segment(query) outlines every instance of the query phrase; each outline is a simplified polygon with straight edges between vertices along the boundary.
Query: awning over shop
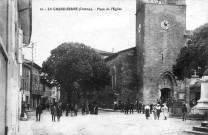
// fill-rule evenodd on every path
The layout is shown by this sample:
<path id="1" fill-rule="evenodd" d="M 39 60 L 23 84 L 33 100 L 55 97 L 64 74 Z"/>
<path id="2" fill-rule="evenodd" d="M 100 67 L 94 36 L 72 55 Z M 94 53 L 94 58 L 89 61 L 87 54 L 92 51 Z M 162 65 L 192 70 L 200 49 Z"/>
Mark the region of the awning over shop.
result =
<path id="1" fill-rule="evenodd" d="M 30 42 L 32 30 L 32 0 L 18 0 L 18 6 L 20 18 L 21 29 L 23 30 L 23 43 L 25 44 L 29 44 Z"/>

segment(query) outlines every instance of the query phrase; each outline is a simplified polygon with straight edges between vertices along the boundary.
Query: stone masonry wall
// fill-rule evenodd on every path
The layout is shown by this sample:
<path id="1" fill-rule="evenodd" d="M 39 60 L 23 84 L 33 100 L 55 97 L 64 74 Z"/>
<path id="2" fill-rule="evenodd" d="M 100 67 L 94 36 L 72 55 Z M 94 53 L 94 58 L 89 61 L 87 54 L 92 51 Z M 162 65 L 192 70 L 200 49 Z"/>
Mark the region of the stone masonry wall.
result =
<path id="1" fill-rule="evenodd" d="M 144 58 L 144 53 L 143 55 L 144 49 L 144 35 L 145 29 L 144 25 L 145 26 L 144 22 L 145 14 L 145 6 L 143 6 L 139 9 L 138 10 L 136 14 L 136 48 L 137 62 L 135 63 L 137 66 L 137 95 L 136 95 L 138 99 L 142 100 L 143 98 L 143 74 Z"/>
<path id="2" fill-rule="evenodd" d="M 159 97 L 159 91 L 157 85 L 159 79 L 162 73 L 166 71 L 172 71 L 172 65 L 174 64 L 181 47 L 185 46 L 186 38 L 185 40 L 184 35 L 186 28 L 186 6 L 171 5 L 153 4 L 144 4 L 143 10 L 139 11 L 142 13 L 137 13 L 141 16 L 145 16 L 142 18 L 137 18 L 138 22 L 143 22 L 139 19 L 144 20 L 144 24 L 142 24 L 141 37 L 139 38 L 137 33 L 137 46 L 139 53 L 144 55 L 138 55 L 138 61 L 139 65 L 138 74 L 139 80 L 142 80 L 143 84 L 138 91 L 142 91 L 143 95 L 141 100 L 147 103 L 150 102 L 155 102 Z M 166 30 L 161 28 L 161 22 L 166 20 L 170 23 L 170 27 Z"/>
<path id="3" fill-rule="evenodd" d="M 124 102 L 129 98 L 134 101 L 136 97 L 135 95 L 136 85 L 136 63 L 135 65 L 136 59 L 136 52 L 135 48 L 132 49 L 127 51 L 121 52 L 114 58 L 110 60 L 107 62 L 110 67 L 111 71 L 113 68 L 114 67 L 116 67 L 116 87 L 120 92 L 120 96 L 119 94 L 118 100 L 124 101 Z"/>

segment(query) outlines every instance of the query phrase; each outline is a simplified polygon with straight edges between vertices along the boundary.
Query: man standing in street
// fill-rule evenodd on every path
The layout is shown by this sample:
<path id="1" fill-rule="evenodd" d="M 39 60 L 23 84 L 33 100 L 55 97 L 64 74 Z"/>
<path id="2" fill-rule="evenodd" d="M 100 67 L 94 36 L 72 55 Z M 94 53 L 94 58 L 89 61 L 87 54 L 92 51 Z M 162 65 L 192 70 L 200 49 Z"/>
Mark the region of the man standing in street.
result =
<path id="1" fill-rule="evenodd" d="M 42 111 L 42 107 L 39 103 L 36 109 L 36 121 L 40 121 L 40 119 Z"/>
<path id="2" fill-rule="evenodd" d="M 187 109 L 186 105 L 184 103 L 184 106 L 182 108 L 182 120 L 184 121 L 185 120 L 186 122 Z"/>
<path id="3" fill-rule="evenodd" d="M 57 105 L 57 109 L 56 107 L 57 111 L 56 109 L 57 113 L 57 120 L 60 121 L 61 113 L 61 109 L 60 105 Z"/>
<path id="4" fill-rule="evenodd" d="M 66 116 L 68 116 L 69 110 L 69 104 L 66 104 Z"/>
<path id="5" fill-rule="evenodd" d="M 127 101 L 125 104 L 125 114 L 128 114 L 129 109 L 129 105 Z"/>
<path id="6" fill-rule="evenodd" d="M 143 102 L 139 101 L 138 108 L 138 113 L 141 113 L 142 107 L 142 103 Z"/>
<path id="7" fill-rule="evenodd" d="M 55 118 L 57 114 L 57 110 L 55 105 L 52 105 L 51 109 L 52 121 L 56 122 L 55 121 Z"/>
<path id="8" fill-rule="evenodd" d="M 130 114 L 133 114 L 134 104 L 131 102 L 129 106 Z"/>

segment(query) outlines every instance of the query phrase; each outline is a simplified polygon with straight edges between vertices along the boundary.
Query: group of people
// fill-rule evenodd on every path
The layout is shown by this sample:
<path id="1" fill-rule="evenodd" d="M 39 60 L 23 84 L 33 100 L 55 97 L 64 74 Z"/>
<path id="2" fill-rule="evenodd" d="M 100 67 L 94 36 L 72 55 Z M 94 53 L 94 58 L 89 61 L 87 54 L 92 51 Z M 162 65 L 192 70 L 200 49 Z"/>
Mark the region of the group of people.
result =
<path id="1" fill-rule="evenodd" d="M 77 116 L 78 108 L 77 104 L 74 103 L 70 106 L 68 103 L 66 106 L 66 115 L 67 117 L 70 112 L 72 117 L 74 116 Z"/>
<path id="2" fill-rule="evenodd" d="M 62 112 L 66 111 L 66 116 L 70 116 L 68 115 L 71 114 L 71 117 L 76 116 L 77 116 L 78 108 L 77 104 L 74 103 L 70 105 L 69 104 L 65 104 L 65 105 L 60 102 L 56 102 L 50 105 L 50 106 L 52 118 L 52 121 L 56 122 L 56 118 L 57 116 L 57 120 L 60 121 L 60 117 L 62 116 Z M 98 105 L 96 101 L 92 102 L 90 102 L 86 105 L 87 104 L 83 103 L 82 108 L 82 113 L 83 115 L 85 114 L 89 114 L 87 113 L 98 115 Z M 43 108 L 44 109 L 43 105 L 39 104 L 38 104 L 36 108 L 36 121 L 40 121 L 42 112 Z M 47 109 L 46 107 L 45 109 Z"/>
<path id="3" fill-rule="evenodd" d="M 61 103 L 55 103 L 51 105 L 51 109 L 52 121 L 56 122 L 54 121 L 56 121 L 56 118 L 57 116 L 57 120 L 60 121 L 60 117 L 62 116 L 62 112 Z M 40 104 L 38 104 L 36 108 L 36 121 L 40 121 L 42 112 L 43 108 L 44 109 L 42 105 Z"/>
<path id="4" fill-rule="evenodd" d="M 92 102 L 90 102 L 88 106 L 90 114 L 93 114 L 98 115 L 98 105 L 96 101 Z"/>
<path id="5" fill-rule="evenodd" d="M 169 115 L 169 107 L 168 107 L 166 102 L 164 103 L 163 103 L 159 100 L 157 100 L 157 103 L 153 104 L 147 104 L 145 105 L 144 103 L 140 102 L 139 101 L 136 105 L 136 109 L 138 113 L 142 113 L 145 114 L 146 119 L 149 119 L 151 113 L 153 113 L 154 118 L 155 120 L 159 120 L 160 119 L 160 115 L 163 114 L 164 120 L 168 120 L 167 119 Z M 121 112 L 124 112 L 124 114 L 128 114 L 129 110 L 131 115 L 132 113 L 133 115 L 134 106 L 132 102 L 127 101 L 123 106 L 124 106 L 124 108 L 123 110 L 121 106 Z M 188 112 L 188 110 L 185 104 L 184 104 L 182 108 L 181 107 L 182 116 L 182 120 L 185 121 L 186 121 L 186 117 Z"/>
<path id="6" fill-rule="evenodd" d="M 52 121 L 54 121 L 55 123 L 56 119 L 56 115 L 57 116 L 57 120 L 60 121 L 60 117 L 62 116 L 62 111 L 61 104 L 53 104 L 51 107 L 51 108 Z"/>
<path id="7" fill-rule="evenodd" d="M 124 108 L 124 113 L 126 114 L 131 113 L 129 114 L 133 114 L 134 104 L 133 103 L 128 101 L 128 102 L 125 103 Z"/>
<path id="8" fill-rule="evenodd" d="M 167 120 L 168 114 L 168 108 L 166 104 L 165 102 L 162 107 L 160 104 L 154 104 L 151 110 L 150 104 L 149 106 L 148 104 L 144 107 L 146 119 L 150 119 L 149 118 L 152 111 L 155 120 L 158 119 L 159 120 L 161 112 L 163 112 L 164 120 Z"/>
<path id="9" fill-rule="evenodd" d="M 160 114 L 162 113 L 164 117 L 164 120 L 167 120 L 169 113 L 169 109 L 166 103 L 161 104 L 161 102 L 157 102 L 156 104 L 147 104 L 145 105 L 141 102 L 139 102 L 136 109 L 138 113 L 142 113 L 145 114 L 146 119 L 149 119 L 151 113 L 153 113 L 154 118 L 155 120 L 159 120 L 160 118 Z M 57 120 L 60 121 L 60 116 L 61 118 L 63 110 L 62 103 L 60 102 L 58 103 L 51 104 L 51 109 L 52 121 L 56 122 L 56 118 L 57 116 Z M 98 106 L 97 102 L 90 102 L 86 109 L 86 104 L 83 104 L 82 107 L 82 113 L 84 116 L 85 112 L 87 115 L 88 113 L 97 115 L 98 113 Z M 128 101 L 127 101 L 123 106 L 121 109 L 122 112 L 124 112 L 124 114 L 133 114 L 134 110 L 134 105 L 132 102 Z M 77 116 L 78 108 L 77 104 L 72 104 L 71 107 L 68 103 L 65 107 L 66 113 L 66 115 L 67 117 L 70 112 L 71 114 L 71 116 Z M 36 121 L 40 121 L 42 110 L 43 108 L 39 103 L 36 109 Z M 181 110 L 182 114 L 182 120 L 186 122 L 186 118 L 188 110 L 185 104 L 184 104 Z"/>

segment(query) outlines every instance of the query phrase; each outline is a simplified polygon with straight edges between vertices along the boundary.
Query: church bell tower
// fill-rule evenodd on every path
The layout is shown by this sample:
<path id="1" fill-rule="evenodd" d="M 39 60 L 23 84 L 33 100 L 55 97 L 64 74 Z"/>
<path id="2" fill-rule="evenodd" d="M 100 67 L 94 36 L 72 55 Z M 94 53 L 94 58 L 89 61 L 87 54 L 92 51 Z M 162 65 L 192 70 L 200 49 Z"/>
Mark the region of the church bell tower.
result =
<path id="1" fill-rule="evenodd" d="M 136 17 L 136 38 L 137 60 L 137 73 L 138 81 L 137 98 L 142 101 L 146 103 L 154 102 L 161 97 L 162 89 L 166 92 L 163 92 L 162 95 L 166 95 L 163 93 L 169 93 L 165 96 L 173 97 L 174 97 L 175 86 L 176 84 L 174 78 L 172 74 L 172 67 L 176 62 L 177 55 L 179 54 L 181 48 L 185 45 L 186 41 L 184 36 L 186 29 L 186 0 L 137 0 Z M 167 81 L 167 84 L 160 84 L 160 82 L 163 82 L 163 78 L 166 78 L 164 82 Z"/>

